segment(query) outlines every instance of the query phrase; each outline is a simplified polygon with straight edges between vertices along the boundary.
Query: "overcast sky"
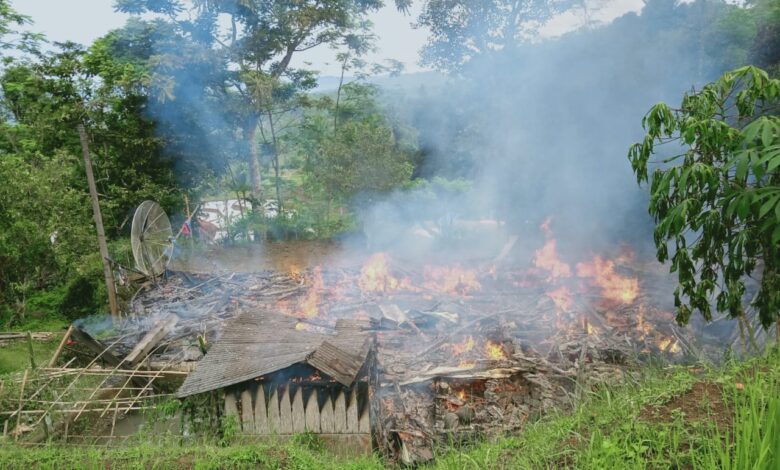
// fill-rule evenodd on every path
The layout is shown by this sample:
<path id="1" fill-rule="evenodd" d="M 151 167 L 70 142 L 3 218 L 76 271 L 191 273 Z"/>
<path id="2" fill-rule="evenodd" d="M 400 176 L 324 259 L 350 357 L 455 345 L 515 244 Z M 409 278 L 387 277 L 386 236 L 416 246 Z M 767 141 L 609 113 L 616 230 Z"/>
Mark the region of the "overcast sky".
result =
<path id="1" fill-rule="evenodd" d="M 113 0 L 11 0 L 11 4 L 18 11 L 31 17 L 34 22 L 33 30 L 45 34 L 51 41 L 63 41 L 70 40 L 87 45 L 107 32 L 123 25 L 129 15 L 113 12 Z M 426 41 L 426 31 L 412 28 L 411 24 L 417 16 L 421 3 L 417 0 L 409 15 L 404 15 L 391 6 L 385 7 L 371 16 L 376 31 L 378 51 L 367 58 L 371 62 L 382 62 L 386 59 L 395 59 L 404 63 L 406 72 L 414 72 L 422 70 L 418 63 L 419 51 Z M 609 21 L 629 11 L 639 11 L 643 4 L 642 0 L 591 0 L 604 5 L 591 11 L 592 20 Z M 326 47 L 319 47 L 298 56 L 299 65 L 306 61 L 325 75 L 338 75 L 339 67 L 334 62 L 334 52 Z M 544 32 L 548 35 L 560 34 L 581 24 L 583 19 L 573 14 L 563 14 L 549 23 Z"/>

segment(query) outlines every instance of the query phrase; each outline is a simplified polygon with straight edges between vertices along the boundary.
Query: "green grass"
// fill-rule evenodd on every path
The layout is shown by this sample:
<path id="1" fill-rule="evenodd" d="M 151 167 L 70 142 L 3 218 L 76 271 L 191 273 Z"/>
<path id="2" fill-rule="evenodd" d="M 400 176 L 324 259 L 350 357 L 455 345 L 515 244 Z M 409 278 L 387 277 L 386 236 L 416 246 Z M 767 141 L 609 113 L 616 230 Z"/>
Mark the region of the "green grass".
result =
<path id="1" fill-rule="evenodd" d="M 612 469 L 780 469 L 780 353 L 774 352 L 764 357 L 711 369 L 677 367 L 649 370 L 619 386 L 605 387 L 590 392 L 578 408 L 571 413 L 550 415 L 528 426 L 522 434 L 465 446 L 445 446 L 437 450 L 436 460 L 427 469 L 551 469 L 555 468 Z M 342 460 L 333 456 L 304 438 L 288 444 L 259 444 L 235 443 L 231 445 L 155 444 L 145 441 L 114 449 L 51 447 L 25 449 L 12 445 L 0 446 L 0 458 L 3 468 L 261 468 L 327 469 L 332 468 L 361 469 L 383 468 L 392 465 L 377 457 Z M 697 395 L 696 390 L 710 390 Z"/>
<path id="2" fill-rule="evenodd" d="M 0 346 L 0 376 L 11 373 L 21 371 L 30 366 L 30 358 L 27 340 L 16 340 Z M 46 366 L 51 358 L 59 343 L 63 333 L 58 333 L 49 341 L 33 341 L 33 354 L 37 366 Z"/>

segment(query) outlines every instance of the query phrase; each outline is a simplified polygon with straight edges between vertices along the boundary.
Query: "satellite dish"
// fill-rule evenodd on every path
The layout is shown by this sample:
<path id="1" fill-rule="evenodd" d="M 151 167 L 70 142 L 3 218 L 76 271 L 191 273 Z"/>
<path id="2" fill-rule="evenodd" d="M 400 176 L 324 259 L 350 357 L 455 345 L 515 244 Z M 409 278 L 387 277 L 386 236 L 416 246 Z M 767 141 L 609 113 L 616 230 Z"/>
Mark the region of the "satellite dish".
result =
<path id="1" fill-rule="evenodd" d="M 160 275 L 165 271 L 171 253 L 173 234 L 169 218 L 159 204 L 148 200 L 141 203 L 136 210 L 133 218 L 131 230 L 131 246 L 137 269 L 152 278 Z"/>

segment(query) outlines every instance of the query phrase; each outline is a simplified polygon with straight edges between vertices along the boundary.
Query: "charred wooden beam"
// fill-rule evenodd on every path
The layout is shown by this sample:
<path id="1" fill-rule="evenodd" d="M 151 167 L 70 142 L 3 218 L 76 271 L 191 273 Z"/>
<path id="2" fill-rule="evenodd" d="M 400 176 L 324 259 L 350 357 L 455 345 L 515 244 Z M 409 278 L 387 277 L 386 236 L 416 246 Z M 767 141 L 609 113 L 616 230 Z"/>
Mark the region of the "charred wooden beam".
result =
<path id="1" fill-rule="evenodd" d="M 179 319 L 176 315 L 172 315 L 167 319 L 159 322 L 138 342 L 133 350 L 125 357 L 125 361 L 134 367 L 145 358 L 175 326 Z"/>

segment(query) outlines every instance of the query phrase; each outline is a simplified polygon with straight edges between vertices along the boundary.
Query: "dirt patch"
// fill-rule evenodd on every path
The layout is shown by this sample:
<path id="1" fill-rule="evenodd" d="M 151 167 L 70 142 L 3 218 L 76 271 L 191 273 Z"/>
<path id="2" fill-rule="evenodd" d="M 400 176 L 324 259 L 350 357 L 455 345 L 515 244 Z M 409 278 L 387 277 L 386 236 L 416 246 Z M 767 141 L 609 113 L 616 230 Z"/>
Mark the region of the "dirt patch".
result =
<path id="1" fill-rule="evenodd" d="M 640 412 L 639 419 L 650 423 L 667 423 L 673 421 L 678 414 L 682 413 L 686 422 L 703 422 L 707 421 L 713 423 L 720 429 L 725 429 L 731 426 L 733 411 L 722 399 L 723 390 L 720 385 L 707 381 L 695 383 L 691 389 L 673 398 L 664 404 L 646 407 Z"/>

